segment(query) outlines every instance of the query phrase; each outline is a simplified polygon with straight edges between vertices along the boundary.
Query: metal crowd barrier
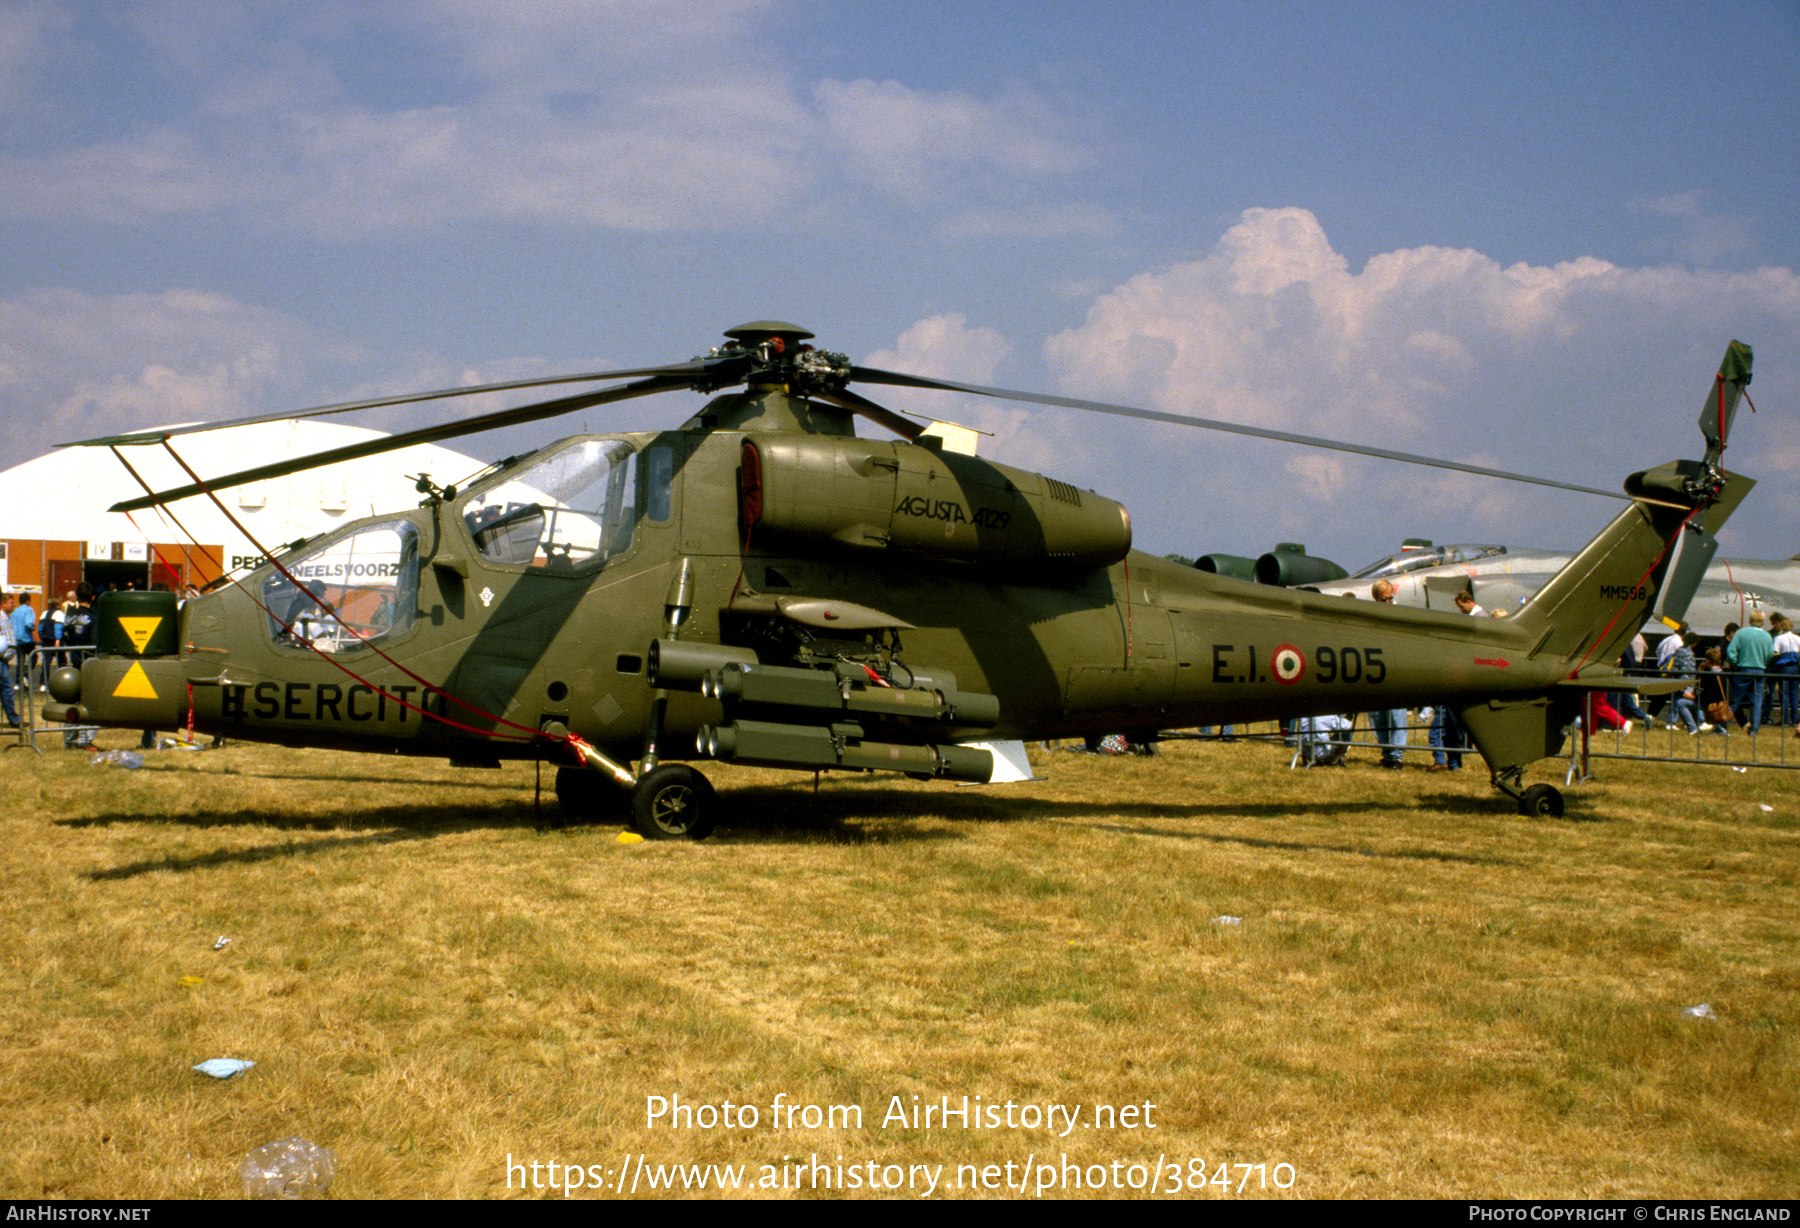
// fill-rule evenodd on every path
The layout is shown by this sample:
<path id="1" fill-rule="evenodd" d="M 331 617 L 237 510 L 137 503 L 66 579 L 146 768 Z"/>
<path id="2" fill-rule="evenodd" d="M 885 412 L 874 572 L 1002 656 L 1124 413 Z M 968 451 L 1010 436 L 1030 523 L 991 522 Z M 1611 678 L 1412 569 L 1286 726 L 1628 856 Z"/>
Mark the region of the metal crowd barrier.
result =
<path id="1" fill-rule="evenodd" d="M 1755 737 L 1736 722 L 1736 707 L 1724 725 L 1711 721 L 1702 702 L 1700 721 L 1714 725 L 1714 730 L 1689 735 L 1674 715 L 1675 692 L 1649 722 L 1635 722 L 1630 735 L 1618 730 L 1599 730 L 1592 719 L 1584 720 L 1582 734 L 1572 738 L 1566 783 L 1573 784 L 1590 777 L 1588 761 L 1595 758 L 1626 759 L 1745 768 L 1800 769 L 1800 725 L 1786 724 L 1782 690 L 1789 685 L 1796 686 L 1796 699 L 1800 702 L 1800 676 L 1759 671 L 1705 671 L 1687 678 L 1702 699 L 1706 683 L 1715 678 L 1724 679 L 1729 705 L 1736 696 L 1736 679 L 1762 679 L 1765 710 L 1776 720 L 1763 722 Z M 1641 675 L 1647 682 L 1672 680 L 1670 676 L 1648 672 Z M 1649 710 L 1640 694 L 1636 706 Z M 1770 688 L 1778 691 L 1771 701 Z"/>
<path id="2" fill-rule="evenodd" d="M 1275 721 L 1239 722 L 1230 727 L 1235 731 L 1227 740 L 1210 729 L 1206 732 L 1164 730 L 1157 736 L 1163 741 L 1207 741 L 1226 740 L 1273 744 L 1292 750 L 1289 770 L 1304 770 L 1316 766 L 1315 757 L 1306 753 L 1308 746 L 1318 740 L 1319 732 L 1313 723 L 1315 718 L 1294 718 L 1285 732 Z M 1366 723 L 1367 713 L 1348 714 L 1352 725 L 1330 740 L 1347 752 L 1394 750 L 1429 755 L 1434 749 L 1429 745 L 1430 723 L 1403 725 L 1407 740 L 1388 743 L 1378 741 Z M 1472 744 L 1445 748 L 1448 753 L 1475 755 Z"/>
<path id="3" fill-rule="evenodd" d="M 1711 731 L 1690 735 L 1676 718 L 1673 705 L 1678 692 L 1663 696 L 1632 693 L 1640 710 L 1658 707 L 1651 723 L 1635 719 L 1631 733 L 1598 729 L 1593 719 L 1584 718 L 1580 729 L 1569 732 L 1567 786 L 1590 778 L 1589 761 L 1598 757 L 1741 768 L 1800 769 L 1800 723 L 1785 724 L 1785 686 L 1794 685 L 1800 708 L 1800 675 L 1725 670 L 1700 672 L 1684 679 L 1700 691 L 1703 682 L 1717 677 L 1724 681 L 1729 704 L 1738 678 L 1763 679 L 1765 708 L 1773 719 L 1763 722 L 1754 738 L 1734 718 Z M 1429 724 L 1407 725 L 1407 741 L 1385 744 L 1376 740 L 1367 726 L 1367 713 L 1356 713 L 1345 746 L 1347 752 L 1393 750 L 1430 755 Z M 1291 770 L 1312 767 L 1311 757 L 1303 754 L 1307 738 L 1313 736 L 1304 717 L 1289 723 L 1299 734 L 1276 731 L 1270 721 L 1236 725 L 1235 739 L 1279 743 L 1292 747 Z M 1188 731 L 1163 731 L 1163 740 L 1212 740 L 1218 735 Z M 1684 680 L 1648 670 L 1639 673 L 1645 683 Z M 1472 743 L 1452 752 L 1480 758 Z M 1702 710 L 1701 721 L 1712 723 Z"/>
<path id="4" fill-rule="evenodd" d="M 63 737 L 66 745 L 70 745 L 65 735 L 71 735 L 77 740 L 71 745 L 82 746 L 89 745 L 101 727 L 95 725 L 47 724 L 41 720 L 41 706 L 49 700 L 46 690 L 49 674 L 63 665 L 78 665 L 84 654 L 92 651 L 91 646 L 50 647 L 36 646 L 27 655 L 23 682 L 15 686 L 15 702 L 21 721 L 17 739 L 7 750 L 27 746 L 41 755 L 44 749 L 37 743 L 40 737 Z"/>

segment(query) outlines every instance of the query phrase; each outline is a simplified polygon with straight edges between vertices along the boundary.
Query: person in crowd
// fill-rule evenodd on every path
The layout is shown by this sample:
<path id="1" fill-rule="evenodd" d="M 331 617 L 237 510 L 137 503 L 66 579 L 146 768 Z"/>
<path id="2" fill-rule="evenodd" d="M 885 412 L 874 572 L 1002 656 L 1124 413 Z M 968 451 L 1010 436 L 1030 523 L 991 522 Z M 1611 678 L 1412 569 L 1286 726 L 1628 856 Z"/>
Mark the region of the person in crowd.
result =
<path id="1" fill-rule="evenodd" d="M 16 693 L 24 695 L 29 703 L 33 654 L 37 641 L 37 618 L 29 593 L 20 592 L 16 597 L 16 603 L 9 615 L 15 648 L 13 664 L 13 679 Z"/>
<path id="2" fill-rule="evenodd" d="M 1772 653 L 1767 666 L 1767 694 L 1764 717 L 1766 723 L 1792 728 L 1800 726 L 1800 635 L 1795 634 L 1791 620 L 1785 614 L 1777 612 L 1770 616 L 1770 627 L 1773 634 Z"/>
<path id="3" fill-rule="evenodd" d="M 1739 630 L 1726 649 L 1726 661 L 1736 673 L 1731 703 L 1733 711 L 1744 713 L 1743 722 L 1748 733 L 1755 736 L 1761 725 L 1766 666 L 1773 655 L 1773 640 L 1765 629 L 1766 617 L 1762 610 L 1752 610 L 1748 616 L 1748 625 Z"/>
<path id="4" fill-rule="evenodd" d="M 1433 754 L 1433 762 L 1427 769 L 1432 772 L 1462 770 L 1462 754 L 1468 744 L 1466 731 L 1446 703 L 1436 703 L 1429 739 Z M 1476 603 L 1471 590 L 1463 589 L 1455 594 L 1454 602 L 1460 613 L 1475 617 L 1485 616 L 1486 611 Z"/>
<path id="5" fill-rule="evenodd" d="M 1628 736 L 1633 726 L 1633 721 L 1628 719 L 1612 706 L 1606 693 L 1596 691 L 1590 693 L 1592 710 L 1594 715 L 1596 727 L 1602 729 L 1617 730 Z"/>
<path id="6" fill-rule="evenodd" d="M 1729 680 L 1723 671 L 1723 650 L 1717 646 L 1706 650 L 1703 661 L 1699 668 L 1699 678 L 1696 688 L 1698 702 L 1706 718 L 1714 726 L 1714 732 L 1724 735 L 1729 733 L 1733 718 L 1730 702 Z"/>
<path id="7" fill-rule="evenodd" d="M 1685 621 L 1677 624 L 1675 631 L 1657 642 L 1654 653 L 1654 673 L 1661 675 L 1674 674 L 1669 664 L 1678 651 L 1684 647 L 1684 638 L 1690 629 Z M 1662 719 L 1665 724 L 1673 725 L 1675 721 L 1663 715 L 1675 697 L 1669 693 L 1658 693 L 1650 696 L 1646 707 L 1652 717 Z"/>
<path id="8" fill-rule="evenodd" d="M 1636 692 L 1628 691 L 1606 693 L 1605 699 L 1620 717 L 1624 732 L 1629 733 L 1631 723 L 1643 723 L 1648 725 L 1651 716 L 1638 704 Z M 1638 674 L 1643 652 L 1648 651 L 1640 634 L 1621 655 L 1619 663 L 1622 672 L 1629 674 Z"/>
<path id="9" fill-rule="evenodd" d="M 1354 722 L 1344 715 L 1329 714 L 1315 717 L 1300 718 L 1295 721 L 1295 732 L 1300 744 L 1302 761 L 1312 766 L 1346 766 L 1345 758 Z"/>
<path id="10" fill-rule="evenodd" d="M 38 621 L 37 634 L 39 653 L 35 682 L 40 690 L 46 688 L 49 674 L 57 665 L 55 650 L 60 643 L 63 617 L 60 603 L 46 596 L 45 611 Z"/>
<path id="11" fill-rule="evenodd" d="M 1698 691 L 1694 685 L 1676 694 L 1671 710 L 1675 719 L 1670 724 L 1679 723 L 1690 736 L 1712 730 L 1713 726 L 1705 720 L 1699 702 Z M 1663 672 L 1673 676 L 1692 676 L 1697 668 L 1693 649 L 1699 637 L 1690 630 L 1679 635 L 1670 637 L 1677 641 L 1677 648 L 1667 656 Z"/>
<path id="12" fill-rule="evenodd" d="M 20 727 L 20 722 L 14 699 L 13 668 L 18 656 L 11 616 L 17 599 L 13 593 L 0 594 L 0 708 L 3 712 L 8 728 Z"/>
<path id="13" fill-rule="evenodd" d="M 1396 770 L 1402 769 L 1408 730 L 1406 709 L 1378 710 L 1369 712 L 1371 726 L 1376 741 L 1381 747 L 1379 764 L 1383 769 Z M 1379 604 L 1394 604 L 1396 587 L 1390 579 L 1379 579 L 1372 586 L 1370 595 Z"/>
<path id="14" fill-rule="evenodd" d="M 78 668 L 95 640 L 94 588 L 88 581 L 81 581 L 76 590 L 76 606 L 66 617 L 64 631 L 64 646 L 69 649 L 67 663 Z M 92 746 L 93 732 L 70 730 L 64 733 L 65 748 L 78 748 Z"/>
<path id="15" fill-rule="evenodd" d="M 1658 642 L 1656 650 L 1656 670 L 1663 673 L 1672 672 L 1667 668 L 1670 659 L 1685 645 L 1685 637 L 1690 629 L 1689 624 L 1684 621 L 1678 624 L 1674 633 Z"/>

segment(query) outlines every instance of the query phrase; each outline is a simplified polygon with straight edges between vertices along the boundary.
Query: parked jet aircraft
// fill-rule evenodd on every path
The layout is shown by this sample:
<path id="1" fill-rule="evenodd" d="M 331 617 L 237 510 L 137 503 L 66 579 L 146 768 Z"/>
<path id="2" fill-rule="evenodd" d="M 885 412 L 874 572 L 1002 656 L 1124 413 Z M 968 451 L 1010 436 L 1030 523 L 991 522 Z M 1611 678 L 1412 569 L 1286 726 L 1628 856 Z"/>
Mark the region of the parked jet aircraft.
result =
<path id="1" fill-rule="evenodd" d="M 1490 611 L 1517 609 L 1570 562 L 1572 554 L 1492 544 L 1432 545 L 1428 542 L 1415 542 L 1343 579 L 1314 585 L 1322 593 L 1368 597 L 1372 582 L 1385 576 L 1396 585 L 1395 604 L 1454 611 L 1453 594 L 1471 589 L 1478 603 Z M 1706 570 L 1696 592 L 1684 611 L 1665 607 L 1661 616 L 1686 621 L 1701 637 L 1721 637 L 1727 624 L 1745 625 L 1750 610 L 1800 611 L 1800 558 L 1785 560 L 1715 560 Z M 1660 633 L 1665 625 L 1653 617 L 1647 625 Z"/>

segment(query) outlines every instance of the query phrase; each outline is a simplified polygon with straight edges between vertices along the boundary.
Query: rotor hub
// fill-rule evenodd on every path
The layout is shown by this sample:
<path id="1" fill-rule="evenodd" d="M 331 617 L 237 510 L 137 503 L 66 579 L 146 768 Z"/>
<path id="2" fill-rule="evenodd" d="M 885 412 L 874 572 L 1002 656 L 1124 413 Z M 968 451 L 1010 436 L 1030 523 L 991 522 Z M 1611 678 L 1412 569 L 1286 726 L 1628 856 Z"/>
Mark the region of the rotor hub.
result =
<path id="1" fill-rule="evenodd" d="M 750 322 L 724 331 L 724 335 L 747 346 L 754 346 L 772 338 L 781 338 L 789 349 L 794 348 L 799 342 L 815 338 L 815 333 L 790 323 L 776 320 L 763 320 Z"/>
<path id="2" fill-rule="evenodd" d="M 816 334 L 788 322 L 762 319 L 726 330 L 727 343 L 710 351 L 707 357 L 717 363 L 717 376 L 695 382 L 696 391 L 707 392 L 736 384 L 784 386 L 796 396 L 804 397 L 841 392 L 850 382 L 851 364 L 847 355 L 817 349 L 804 343 Z"/>

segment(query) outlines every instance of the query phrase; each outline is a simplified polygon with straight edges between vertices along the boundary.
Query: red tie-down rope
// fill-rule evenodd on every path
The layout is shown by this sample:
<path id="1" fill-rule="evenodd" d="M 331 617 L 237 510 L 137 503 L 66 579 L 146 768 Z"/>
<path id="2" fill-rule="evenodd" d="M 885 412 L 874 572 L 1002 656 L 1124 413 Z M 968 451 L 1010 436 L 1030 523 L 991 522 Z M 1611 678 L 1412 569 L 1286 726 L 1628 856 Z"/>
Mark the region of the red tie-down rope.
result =
<path id="1" fill-rule="evenodd" d="M 250 589 L 234 576 L 232 583 L 298 642 L 350 678 L 405 709 L 447 726 L 482 736 L 497 736 L 512 741 L 532 741 L 541 739 L 567 745 L 578 754 L 587 743 L 572 731 L 561 739 L 487 711 L 447 691 L 403 665 L 340 616 L 331 605 L 301 582 L 238 520 L 164 437 L 163 443 L 166 450 L 227 519 L 286 580 L 328 614 L 361 643 L 428 692 L 482 718 L 518 731 L 518 734 L 498 734 L 465 724 L 406 700 L 369 681 L 331 654 L 323 651 L 262 602 Z M 121 455 L 120 460 L 147 493 L 155 493 Z M 209 560 L 211 556 L 186 527 L 178 520 L 174 521 Z M 190 724 L 192 719 L 192 703 L 190 698 Z"/>
<path id="2" fill-rule="evenodd" d="M 221 560 L 214 557 L 208 549 L 199 542 L 167 505 L 157 505 L 158 515 L 173 523 L 201 554 L 222 575 L 226 571 Z M 126 458 L 117 446 L 112 446 L 110 450 L 131 475 L 147 493 L 154 493 L 146 482 Z M 126 513 L 127 519 L 146 539 L 151 549 L 170 571 L 174 569 L 155 548 L 154 542 L 149 542 L 149 537 L 130 514 Z"/>
<path id="3" fill-rule="evenodd" d="M 165 570 L 178 577 L 183 574 L 170 560 L 163 555 L 149 535 L 142 527 L 138 525 L 131 513 L 127 512 L 126 517 L 136 531 L 145 538 L 148 548 Z"/>
<path id="4" fill-rule="evenodd" d="M 1726 426 L 1725 421 L 1725 380 L 1723 370 L 1716 375 L 1715 381 L 1717 396 L 1718 422 L 1718 432 L 1721 454 L 1725 447 Z"/>

